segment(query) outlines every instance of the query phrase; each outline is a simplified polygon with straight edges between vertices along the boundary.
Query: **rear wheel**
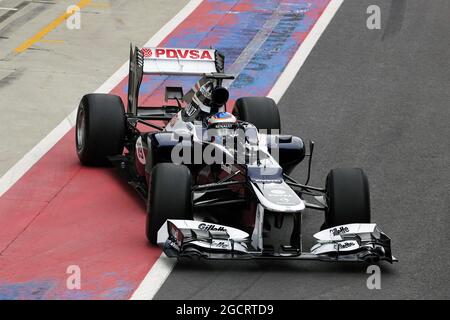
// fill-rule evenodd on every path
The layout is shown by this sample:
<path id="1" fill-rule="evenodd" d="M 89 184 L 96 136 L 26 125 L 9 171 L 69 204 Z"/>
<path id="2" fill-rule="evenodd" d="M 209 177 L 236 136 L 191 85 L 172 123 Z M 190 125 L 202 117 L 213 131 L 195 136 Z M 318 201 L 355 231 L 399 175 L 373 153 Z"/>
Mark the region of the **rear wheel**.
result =
<path id="1" fill-rule="evenodd" d="M 76 123 L 76 146 L 77 154 L 82 164 L 87 165 L 105 165 L 109 164 L 107 157 L 123 153 L 126 126 L 126 122 L 123 103 L 120 97 L 114 95 L 102 94 L 86 94 L 82 99 L 78 108 Z"/>
<path id="2" fill-rule="evenodd" d="M 146 227 L 146 235 L 149 242 L 155 245 L 157 244 L 157 232 L 167 219 L 192 219 L 192 203 L 191 180 L 191 174 L 189 170 L 186 166 L 169 163 L 158 163 L 152 170 L 151 178 L 148 195 Z"/>
<path id="3" fill-rule="evenodd" d="M 327 177 L 326 184 L 327 203 L 328 207 L 325 214 L 325 222 L 323 228 L 329 228 L 340 225 L 352 223 L 370 223 L 371 219 L 370 208 L 370 197 L 368 181 L 367 177 L 361 168 L 339 168 L 331 170 Z"/>
<path id="4" fill-rule="evenodd" d="M 274 100 L 267 97 L 242 97 L 237 100 L 232 113 L 239 119 L 250 123 L 254 125 L 259 129 L 267 129 L 269 134 L 273 131 L 278 131 L 273 133 L 280 133 L 281 129 L 279 110 Z"/>

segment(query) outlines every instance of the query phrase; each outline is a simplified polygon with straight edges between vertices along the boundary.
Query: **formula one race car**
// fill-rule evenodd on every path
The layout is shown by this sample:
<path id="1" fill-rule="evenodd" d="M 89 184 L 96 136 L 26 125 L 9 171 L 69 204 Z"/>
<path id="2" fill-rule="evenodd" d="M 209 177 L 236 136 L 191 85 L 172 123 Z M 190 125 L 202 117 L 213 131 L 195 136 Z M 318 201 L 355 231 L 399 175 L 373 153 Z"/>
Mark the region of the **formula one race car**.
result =
<path id="1" fill-rule="evenodd" d="M 213 49 L 138 48 L 131 47 L 127 107 L 126 111 L 120 97 L 107 94 L 88 94 L 83 97 L 78 108 L 76 127 L 76 151 L 82 164 L 95 166 L 113 164 L 124 174 L 127 180 L 147 202 L 146 235 L 151 244 L 160 245 L 168 257 L 196 257 L 214 259 L 281 258 L 333 261 L 396 261 L 391 252 L 390 240 L 376 224 L 371 223 L 368 180 L 363 171 L 357 168 L 332 169 L 327 177 L 325 188 L 308 186 L 314 143 L 309 141 L 309 155 L 301 138 L 280 132 L 280 118 L 276 103 L 268 97 L 242 97 L 235 101 L 232 113 L 225 111 L 229 93 L 224 84 L 233 80 L 233 76 L 224 73 L 224 55 Z M 201 76 L 193 88 L 185 94 L 182 87 L 165 87 L 165 105 L 156 107 L 143 107 L 138 105 L 139 90 L 144 74 Z M 314 235 L 316 243 L 309 252 L 302 252 L 302 216 L 307 208 L 325 212 L 321 231 Z M 308 156 L 308 174 L 304 184 L 295 181 L 289 174 Z"/>

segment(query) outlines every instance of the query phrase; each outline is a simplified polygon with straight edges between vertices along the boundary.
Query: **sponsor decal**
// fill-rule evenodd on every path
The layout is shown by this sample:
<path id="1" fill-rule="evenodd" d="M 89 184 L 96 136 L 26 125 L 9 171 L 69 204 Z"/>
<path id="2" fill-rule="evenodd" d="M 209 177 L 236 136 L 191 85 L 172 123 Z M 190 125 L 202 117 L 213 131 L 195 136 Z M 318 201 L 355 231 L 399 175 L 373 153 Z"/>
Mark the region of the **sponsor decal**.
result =
<path id="1" fill-rule="evenodd" d="M 150 48 L 143 48 L 142 47 L 141 52 L 144 58 L 150 58 L 152 55 L 152 49 Z"/>
<path id="2" fill-rule="evenodd" d="M 233 128 L 234 123 L 216 123 L 214 126 L 215 129 L 229 129 Z"/>
<path id="3" fill-rule="evenodd" d="M 206 83 L 200 87 L 200 92 L 202 96 L 209 99 L 211 96 L 210 87 L 211 89 L 211 83 L 209 82 L 207 83 Z M 202 101 L 204 101 L 203 98 Z"/>
<path id="4" fill-rule="evenodd" d="M 181 59 L 202 60 L 208 60 L 213 61 L 214 59 L 210 51 L 209 50 L 189 49 L 179 49 L 157 48 L 142 48 L 141 51 L 144 57 L 144 58 L 148 58 L 155 57 L 153 58 L 174 59 Z"/>
<path id="5" fill-rule="evenodd" d="M 221 241 L 219 242 L 213 242 L 212 245 L 217 248 L 225 249 L 228 248 L 228 243 Z"/>
<path id="6" fill-rule="evenodd" d="M 337 244 L 337 248 L 340 249 L 346 249 L 354 246 L 356 244 L 352 242 L 343 242 L 345 243 L 340 244 L 342 243 Z"/>
<path id="7" fill-rule="evenodd" d="M 146 160 L 144 148 L 142 143 L 142 139 L 143 138 L 139 137 L 136 142 L 136 155 L 140 163 L 144 165 L 146 164 Z"/>
<path id="8" fill-rule="evenodd" d="M 225 230 L 227 229 L 222 226 L 218 226 L 211 224 L 202 223 L 198 225 L 198 227 L 200 230 L 209 231 L 227 231 Z"/>
<path id="9" fill-rule="evenodd" d="M 190 117 L 194 115 L 198 109 L 198 105 L 196 103 L 192 102 L 186 107 L 185 112 L 188 117 Z"/>
<path id="10" fill-rule="evenodd" d="M 349 232 L 349 228 L 347 227 L 342 226 L 339 228 L 334 228 L 330 230 L 330 232 L 332 236 L 336 236 L 347 233 Z"/>

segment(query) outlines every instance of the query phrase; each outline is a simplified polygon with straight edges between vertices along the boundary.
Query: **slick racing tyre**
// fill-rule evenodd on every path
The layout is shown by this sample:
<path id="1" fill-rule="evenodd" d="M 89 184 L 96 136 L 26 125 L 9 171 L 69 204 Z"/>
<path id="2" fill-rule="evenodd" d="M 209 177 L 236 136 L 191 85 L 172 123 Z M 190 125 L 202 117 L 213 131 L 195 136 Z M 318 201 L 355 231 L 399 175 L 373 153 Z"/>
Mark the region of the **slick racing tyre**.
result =
<path id="1" fill-rule="evenodd" d="M 95 166 L 108 165 L 109 163 L 107 157 L 123 153 L 126 126 L 126 122 L 123 103 L 120 97 L 114 95 L 102 94 L 86 94 L 82 99 L 78 108 L 75 133 L 77 154 L 82 164 Z"/>
<path id="2" fill-rule="evenodd" d="M 149 242 L 155 246 L 157 243 L 157 232 L 167 219 L 182 219 L 187 220 L 192 219 L 192 203 L 191 180 L 191 174 L 189 170 L 186 166 L 169 163 L 158 163 L 152 170 L 151 179 L 149 187 L 147 206 L 146 235 Z"/>
<path id="3" fill-rule="evenodd" d="M 371 219 L 370 208 L 370 197 L 368 181 L 367 177 L 361 168 L 338 168 L 330 171 L 327 177 L 326 181 L 327 209 L 325 213 L 325 222 L 321 229 L 329 228 L 340 225 L 354 223 L 370 223 Z"/>
<path id="4" fill-rule="evenodd" d="M 237 100 L 232 113 L 239 119 L 251 123 L 259 130 L 266 129 L 268 133 L 281 133 L 280 117 L 278 107 L 273 99 L 266 97 L 242 97 Z"/>

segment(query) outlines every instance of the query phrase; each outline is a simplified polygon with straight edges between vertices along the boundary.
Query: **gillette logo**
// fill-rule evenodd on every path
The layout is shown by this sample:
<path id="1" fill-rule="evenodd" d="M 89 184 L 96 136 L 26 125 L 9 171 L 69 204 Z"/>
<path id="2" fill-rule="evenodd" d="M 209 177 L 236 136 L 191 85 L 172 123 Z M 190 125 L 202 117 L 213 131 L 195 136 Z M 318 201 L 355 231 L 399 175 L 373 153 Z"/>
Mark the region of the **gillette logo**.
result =
<path id="1" fill-rule="evenodd" d="M 352 242 L 346 242 L 341 244 L 340 242 L 337 246 L 338 246 L 338 249 L 346 249 L 354 246 L 355 244 Z"/>
<path id="2" fill-rule="evenodd" d="M 228 244 L 226 242 L 220 241 L 222 242 L 213 242 L 212 245 L 218 248 L 224 249 L 228 248 Z"/>
<path id="3" fill-rule="evenodd" d="M 198 227 L 200 230 L 209 231 L 226 231 L 225 227 L 208 224 L 202 223 L 198 225 Z"/>
<path id="4" fill-rule="evenodd" d="M 347 233 L 349 232 L 349 228 L 347 227 L 340 226 L 342 227 L 338 228 L 334 228 L 330 230 L 330 232 L 332 236 L 336 236 Z"/>

